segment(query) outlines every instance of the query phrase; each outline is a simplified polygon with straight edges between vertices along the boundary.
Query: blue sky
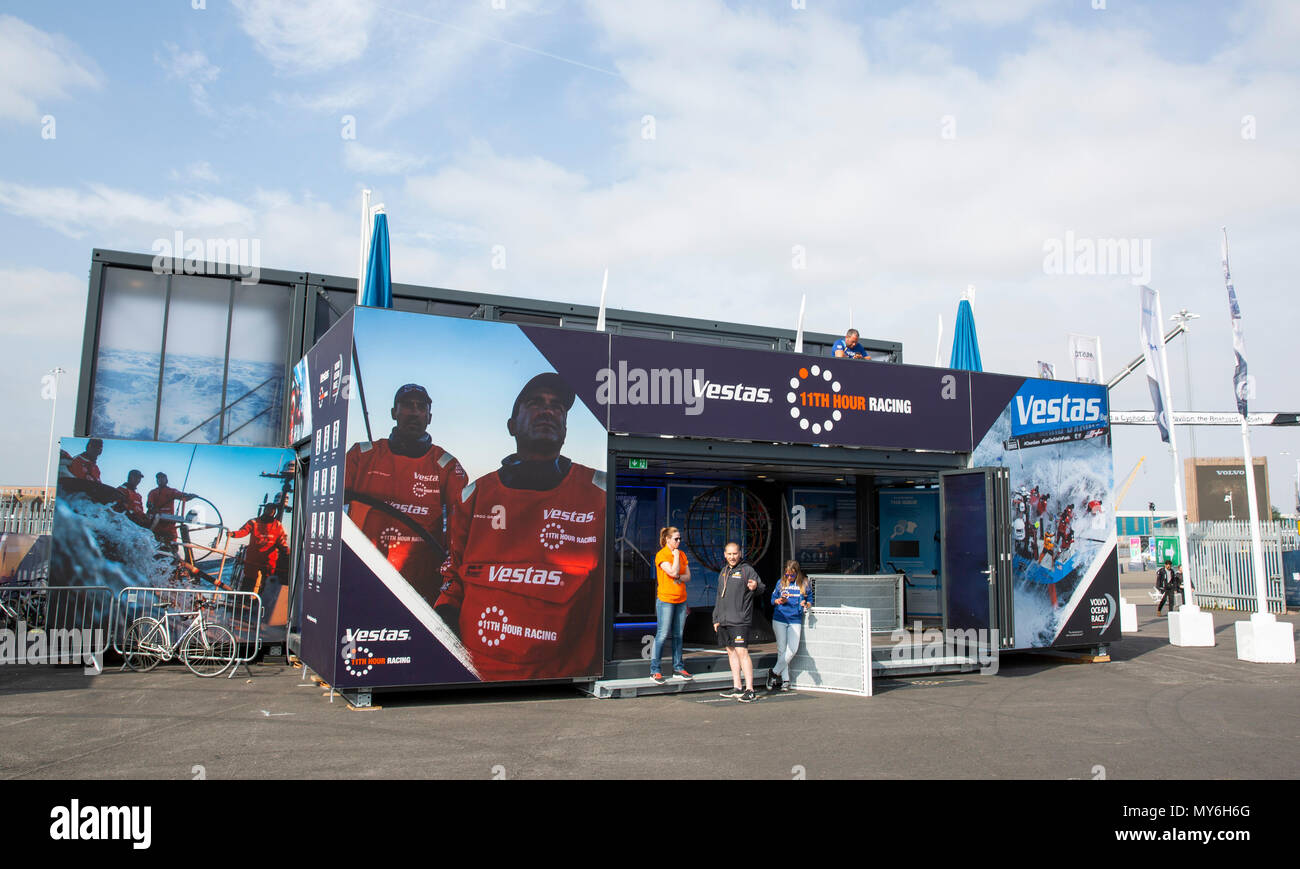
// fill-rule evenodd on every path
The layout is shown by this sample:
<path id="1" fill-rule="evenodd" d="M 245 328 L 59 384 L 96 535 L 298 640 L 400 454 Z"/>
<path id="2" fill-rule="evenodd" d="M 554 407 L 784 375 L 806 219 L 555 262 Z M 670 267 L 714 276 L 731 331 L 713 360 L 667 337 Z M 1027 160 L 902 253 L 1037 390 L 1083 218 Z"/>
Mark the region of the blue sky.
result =
<path id="1" fill-rule="evenodd" d="M 809 329 L 836 332 L 851 324 L 871 336 L 904 341 L 908 362 L 931 363 L 940 316 L 948 341 L 959 295 L 970 285 L 987 370 L 1030 374 L 1040 358 L 1064 368 L 1067 331 L 1101 335 L 1107 371 L 1137 355 L 1137 288 L 1126 273 L 1054 274 L 1044 267 L 1044 244 L 1066 237 L 1149 240 L 1152 285 L 1161 290 L 1167 315 L 1183 306 L 1201 314 L 1190 342 L 1194 410 L 1230 410 L 1231 343 L 1219 256 L 1219 227 L 1227 224 L 1260 410 L 1300 410 L 1293 346 L 1298 311 L 1290 256 L 1300 224 L 1300 4 L 1283 0 L 1165 3 L 1080 0 L 858 2 L 618 2 L 334 0 L 177 0 L 144 4 L 4 3 L 0 23 L 0 285 L 5 295 L 0 340 L 10 364 L 0 394 L 10 418 L 0 435 L 0 484 L 35 484 L 44 468 L 51 406 L 39 398 L 40 375 L 57 364 L 74 373 L 64 380 L 55 433 L 70 433 L 91 248 L 149 251 L 156 238 L 258 238 L 263 267 L 354 275 L 359 191 L 369 186 L 389 210 L 396 281 L 594 304 L 603 268 L 609 267 L 611 306 L 791 326 L 806 293 Z M 1170 502 L 1170 462 L 1151 429 L 1121 428 L 1116 432 L 1116 478 L 1147 455 L 1127 507 Z M 1257 429 L 1254 451 L 1270 458 L 1273 503 L 1291 510 L 1300 434 Z M 1236 430 L 1197 431 L 1199 455 L 1238 454 Z M 1146 409 L 1145 383 L 1135 376 L 1112 393 L 1116 409 Z M 1187 406 L 1181 345 L 1170 354 L 1176 409 Z"/>

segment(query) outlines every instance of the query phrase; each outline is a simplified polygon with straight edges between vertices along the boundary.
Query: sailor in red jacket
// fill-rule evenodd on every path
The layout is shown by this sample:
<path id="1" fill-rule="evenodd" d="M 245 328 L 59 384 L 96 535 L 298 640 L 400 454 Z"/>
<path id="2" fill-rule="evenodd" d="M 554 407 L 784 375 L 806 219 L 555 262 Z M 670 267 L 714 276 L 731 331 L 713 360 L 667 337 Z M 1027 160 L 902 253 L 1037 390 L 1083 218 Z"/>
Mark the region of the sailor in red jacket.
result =
<path id="1" fill-rule="evenodd" d="M 396 424 L 389 437 L 365 446 L 355 443 L 345 458 L 344 487 L 350 518 L 405 579 L 431 603 L 436 597 L 442 581 L 438 570 L 445 559 L 446 526 L 443 516 L 457 504 L 469 478 L 453 455 L 432 442 L 427 430 L 432 418 L 430 396 L 422 385 L 408 383 L 397 390 L 391 414 Z"/>
<path id="2" fill-rule="evenodd" d="M 574 391 L 555 373 L 543 373 L 529 381 L 516 399 L 506 430 L 516 439 L 517 451 L 503 460 L 501 468 L 482 477 L 467 488 L 450 524 L 450 555 L 442 569 L 446 581 L 434 609 L 456 630 L 484 681 L 523 680 L 598 675 L 601 669 L 604 577 L 605 474 L 559 455 L 567 434 L 567 414 L 575 399 Z"/>
<path id="3" fill-rule="evenodd" d="M 179 515 L 174 504 L 178 500 L 183 502 L 196 497 L 195 494 L 182 492 L 169 486 L 167 474 L 159 471 L 156 475 L 157 487 L 149 492 L 145 500 L 149 514 L 153 519 L 154 536 L 166 551 L 177 554 L 176 542 L 177 538 L 176 523 L 171 520 L 161 518 L 161 515 Z M 182 502 L 181 510 L 185 509 Z"/>
<path id="4" fill-rule="evenodd" d="M 70 474 L 78 479 L 97 482 L 101 481 L 100 469 L 97 464 L 97 459 L 103 452 L 103 441 L 99 438 L 90 438 L 87 443 L 86 450 L 72 459 L 69 464 Z"/>
<path id="5" fill-rule="evenodd" d="M 241 589 L 259 593 L 264 580 L 275 572 L 279 556 L 283 551 L 287 556 L 288 544 L 286 532 L 279 520 L 279 510 L 276 504 L 267 503 L 258 517 L 249 520 L 238 530 L 230 533 L 230 538 L 240 538 L 252 535 L 244 550 L 244 581 Z"/>

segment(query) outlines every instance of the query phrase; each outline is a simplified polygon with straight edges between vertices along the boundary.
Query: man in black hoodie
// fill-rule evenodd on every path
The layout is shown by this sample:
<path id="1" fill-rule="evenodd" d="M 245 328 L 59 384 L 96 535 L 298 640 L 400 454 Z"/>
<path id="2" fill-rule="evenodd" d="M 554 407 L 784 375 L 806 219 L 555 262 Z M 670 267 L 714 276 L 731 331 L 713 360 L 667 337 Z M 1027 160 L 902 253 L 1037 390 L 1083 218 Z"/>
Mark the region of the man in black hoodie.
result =
<path id="1" fill-rule="evenodd" d="M 728 542 L 723 550 L 726 563 L 719 575 L 717 596 L 713 614 L 714 627 L 718 634 L 719 644 L 726 648 L 734 687 L 720 696 L 737 698 L 742 702 L 752 702 L 755 698 L 753 687 L 753 665 L 748 649 L 751 642 L 754 601 L 767 590 L 754 568 L 742 560 L 740 546 L 734 542 Z"/>

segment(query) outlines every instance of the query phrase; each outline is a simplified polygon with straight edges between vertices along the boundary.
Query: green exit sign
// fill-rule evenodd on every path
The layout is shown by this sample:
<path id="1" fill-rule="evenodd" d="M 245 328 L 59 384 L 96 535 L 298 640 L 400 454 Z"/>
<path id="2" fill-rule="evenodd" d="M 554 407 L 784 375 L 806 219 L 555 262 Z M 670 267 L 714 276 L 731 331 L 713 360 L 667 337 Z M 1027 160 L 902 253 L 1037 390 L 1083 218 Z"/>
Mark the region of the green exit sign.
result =
<path id="1" fill-rule="evenodd" d="M 629 469 L 642 469 L 640 470 L 648 469 L 648 459 L 644 458 L 629 458 Z"/>

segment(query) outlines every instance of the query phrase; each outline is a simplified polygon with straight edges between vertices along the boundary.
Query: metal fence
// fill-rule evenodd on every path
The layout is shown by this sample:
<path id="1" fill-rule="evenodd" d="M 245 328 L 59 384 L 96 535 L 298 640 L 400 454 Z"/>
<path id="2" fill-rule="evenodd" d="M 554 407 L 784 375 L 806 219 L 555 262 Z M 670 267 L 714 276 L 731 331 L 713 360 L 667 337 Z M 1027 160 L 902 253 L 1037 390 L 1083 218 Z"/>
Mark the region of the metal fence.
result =
<path id="1" fill-rule="evenodd" d="M 1257 608 L 1253 565 L 1250 523 L 1246 521 L 1209 521 L 1187 525 L 1189 553 L 1193 571 L 1191 578 L 1197 604 L 1201 607 L 1252 612 Z M 1293 523 L 1260 522 L 1260 531 L 1262 542 L 1268 611 L 1283 614 L 1286 610 L 1283 588 L 1282 552 L 1300 550 L 1300 534 Z"/>
<path id="2" fill-rule="evenodd" d="M 116 608 L 111 590 L 105 587 L 24 585 L 0 585 L 0 627 L 15 632 L 14 655 L 25 663 L 45 663 L 84 664 L 102 667 L 103 655 L 110 646 Z"/>
<path id="3" fill-rule="evenodd" d="M 145 617 L 162 620 L 165 614 L 195 613 L 200 602 L 205 601 L 214 606 L 206 620 L 229 629 L 238 647 L 237 664 L 250 662 L 260 652 L 261 640 L 260 633 L 262 610 L 262 599 L 253 592 L 136 587 L 127 587 L 117 593 L 116 602 L 117 617 L 112 635 L 112 648 L 121 655 L 123 643 L 128 627 L 139 618 Z M 168 630 L 173 641 L 179 639 L 189 624 L 190 618 L 171 616 L 168 622 Z"/>
<path id="4" fill-rule="evenodd" d="M 16 504 L 11 501 L 0 503 L 0 533 L 13 533 L 38 535 L 51 533 L 54 510 L 54 500 L 45 501 L 38 505 L 34 499 Z"/>

